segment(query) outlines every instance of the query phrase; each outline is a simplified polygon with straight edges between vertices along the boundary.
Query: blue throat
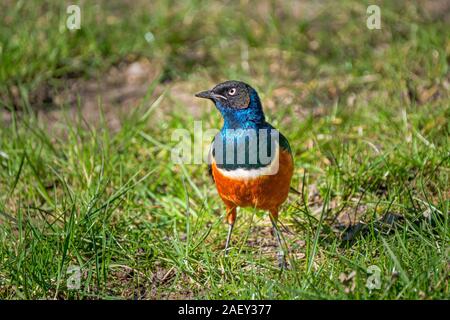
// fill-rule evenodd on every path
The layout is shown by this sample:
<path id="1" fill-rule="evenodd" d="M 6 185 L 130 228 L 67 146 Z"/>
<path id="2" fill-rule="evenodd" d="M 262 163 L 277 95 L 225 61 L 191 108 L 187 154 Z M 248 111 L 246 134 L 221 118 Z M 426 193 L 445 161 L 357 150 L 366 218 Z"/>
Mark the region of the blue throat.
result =
<path id="1" fill-rule="evenodd" d="M 275 155 L 275 142 L 270 135 L 276 131 L 278 139 L 279 146 L 283 149 L 291 152 L 289 143 L 285 137 L 277 130 L 273 126 L 266 122 L 259 97 L 256 91 L 252 89 L 250 93 L 250 102 L 248 107 L 243 109 L 225 107 L 219 102 L 215 103 L 217 108 L 221 113 L 224 120 L 224 124 L 221 130 L 213 140 L 212 153 L 218 167 L 227 170 L 245 169 L 247 170 L 260 168 L 269 165 Z M 249 147 L 250 138 L 245 133 L 248 129 L 256 131 L 256 149 Z M 238 152 L 234 152 L 234 159 L 230 161 L 228 160 L 226 148 L 227 143 L 232 143 Z M 259 145 L 260 139 L 267 139 L 265 145 Z M 266 136 L 257 133 L 266 130 L 267 134 Z M 260 147 L 262 147 L 261 152 L 263 158 L 260 157 Z M 254 156 L 256 152 L 257 158 L 256 164 Z M 242 156 L 246 159 L 242 163 Z M 268 158 L 270 162 L 267 162 Z"/>
<path id="2" fill-rule="evenodd" d="M 254 90 L 250 95 L 250 102 L 248 107 L 244 109 L 232 108 L 228 108 L 223 106 L 217 101 L 216 106 L 221 113 L 224 119 L 224 124 L 221 130 L 215 138 L 213 152 L 215 156 L 218 167 L 227 170 L 233 170 L 241 168 L 246 169 L 256 169 L 269 165 L 266 160 L 262 161 L 259 155 L 260 129 L 267 129 L 267 134 L 266 139 L 269 139 L 266 145 L 267 150 L 265 154 L 271 159 L 274 155 L 272 151 L 274 146 L 270 141 L 270 134 L 271 130 L 276 130 L 271 125 L 266 122 L 261 103 L 257 93 Z M 256 141 L 252 142 L 257 146 L 255 150 L 249 147 L 249 137 L 242 132 L 248 130 L 255 130 L 256 134 Z M 236 148 L 233 161 L 224 160 L 227 157 L 226 144 L 231 142 Z M 218 143 L 221 139 L 223 153 L 216 153 L 216 148 L 221 147 Z M 239 155 L 245 154 L 245 162 L 238 160 Z M 258 154 L 256 163 L 251 159 L 254 153 Z M 218 161 L 221 154 L 223 158 L 222 162 Z"/>
<path id="3" fill-rule="evenodd" d="M 250 95 L 250 102 L 248 107 L 244 109 L 235 109 L 223 107 L 220 102 L 216 102 L 216 107 L 221 113 L 223 117 L 224 121 L 222 132 L 227 129 L 248 129 L 253 128 L 255 129 L 266 128 L 267 126 L 259 97 L 255 90 Z"/>

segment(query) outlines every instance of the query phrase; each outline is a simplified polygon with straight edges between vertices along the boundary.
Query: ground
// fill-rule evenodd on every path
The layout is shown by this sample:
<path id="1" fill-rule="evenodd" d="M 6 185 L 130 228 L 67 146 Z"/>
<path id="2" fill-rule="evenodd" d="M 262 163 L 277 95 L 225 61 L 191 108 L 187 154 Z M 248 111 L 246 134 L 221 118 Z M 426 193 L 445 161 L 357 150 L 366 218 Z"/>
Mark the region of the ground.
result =
<path id="1" fill-rule="evenodd" d="M 374 1 L 381 9 L 381 30 L 369 30 L 366 25 L 368 1 L 228 1 L 223 3 L 206 1 L 101 1 L 94 5 L 81 0 L 81 30 L 66 29 L 66 4 L 55 1 L 5 1 L 0 6 L 0 299 L 180 299 L 449 299 L 450 115 L 450 6 L 448 1 Z M 271 234 L 268 215 L 248 209 L 240 210 L 228 258 L 223 251 L 227 228 L 223 223 L 224 208 L 208 175 L 206 165 L 178 164 L 171 162 L 172 134 L 178 127 L 194 132 L 194 121 L 201 121 L 203 129 L 220 128 L 221 118 L 210 102 L 196 99 L 193 94 L 228 79 L 244 80 L 259 91 L 268 120 L 288 137 L 296 160 L 292 186 L 301 193 L 290 195 L 280 215 L 290 268 L 280 271 L 276 262 L 276 243 Z"/>

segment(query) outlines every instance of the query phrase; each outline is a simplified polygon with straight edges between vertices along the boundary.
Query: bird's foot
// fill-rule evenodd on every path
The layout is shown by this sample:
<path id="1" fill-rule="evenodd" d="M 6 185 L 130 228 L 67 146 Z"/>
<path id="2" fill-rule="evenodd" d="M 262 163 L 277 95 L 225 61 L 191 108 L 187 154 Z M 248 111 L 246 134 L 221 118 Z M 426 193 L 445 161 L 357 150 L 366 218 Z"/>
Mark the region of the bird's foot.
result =
<path id="1" fill-rule="evenodd" d="M 226 248 L 224 248 L 224 256 L 227 257 L 229 253 L 229 251 L 232 249 L 228 247 Z"/>

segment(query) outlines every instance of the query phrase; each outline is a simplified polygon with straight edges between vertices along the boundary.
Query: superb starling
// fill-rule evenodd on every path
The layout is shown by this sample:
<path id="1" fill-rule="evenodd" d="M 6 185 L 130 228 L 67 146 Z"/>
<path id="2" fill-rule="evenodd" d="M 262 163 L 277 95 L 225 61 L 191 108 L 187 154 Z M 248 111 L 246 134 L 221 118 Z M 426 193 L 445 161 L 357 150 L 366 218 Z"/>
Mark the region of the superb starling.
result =
<path id="1" fill-rule="evenodd" d="M 276 129 L 266 121 L 261 102 L 257 92 L 248 84 L 238 81 L 227 81 L 216 85 L 213 89 L 197 93 L 196 97 L 212 100 L 224 119 L 223 127 L 213 140 L 210 151 L 210 170 L 218 192 L 226 207 L 226 222 L 230 225 L 225 246 L 225 254 L 227 253 L 232 231 L 235 223 L 237 207 L 251 207 L 268 211 L 279 247 L 278 259 L 281 266 L 285 266 L 284 252 L 282 246 L 277 224 L 280 207 L 287 198 L 290 188 L 290 183 L 293 172 L 293 158 L 288 140 Z"/>

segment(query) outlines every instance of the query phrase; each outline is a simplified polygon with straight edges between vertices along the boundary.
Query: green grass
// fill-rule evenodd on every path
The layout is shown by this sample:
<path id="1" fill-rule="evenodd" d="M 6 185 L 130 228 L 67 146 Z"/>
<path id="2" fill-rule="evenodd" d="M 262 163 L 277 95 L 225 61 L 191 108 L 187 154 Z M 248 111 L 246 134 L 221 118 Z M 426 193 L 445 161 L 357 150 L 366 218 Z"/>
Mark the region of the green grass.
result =
<path id="1" fill-rule="evenodd" d="M 367 2 L 332 1 L 295 10 L 292 3 L 265 2 L 266 10 L 251 3 L 232 1 L 224 5 L 194 0 L 179 4 L 168 2 L 117 4 L 83 5 L 82 30 L 73 33 L 65 29 L 65 7 L 53 2 L 6 1 L 0 5 L 0 105 L 12 116 L 0 127 L 0 299 L 183 298 L 206 299 L 449 299 L 450 123 L 449 66 L 450 52 L 450 29 L 442 18 L 433 18 L 417 4 L 378 2 L 382 11 L 382 30 L 370 31 L 365 27 Z M 290 251 L 290 270 L 278 270 L 268 215 L 248 209 L 240 210 L 232 241 L 233 247 L 228 258 L 222 253 L 227 230 L 223 222 L 224 208 L 203 165 L 178 165 L 171 162 L 171 134 L 175 128 L 185 128 L 193 133 L 193 120 L 201 120 L 204 129 L 219 128 L 220 116 L 208 102 L 193 99 L 193 94 L 231 77 L 249 82 L 259 90 L 269 120 L 291 141 L 296 167 L 292 185 L 303 193 L 289 196 L 280 218 L 293 234 L 283 233 Z M 96 123 L 87 123 L 81 111 L 74 116 L 67 105 L 61 118 L 51 125 L 37 116 L 32 93 L 42 85 L 57 91 L 65 87 L 65 79 L 96 78 L 121 61 L 131 61 L 143 56 L 161 66 L 160 75 L 134 112 L 120 118 L 120 129 L 111 131 L 104 116 Z M 332 220 L 337 214 L 361 212 L 364 229 L 351 241 L 344 241 Z M 380 289 L 369 290 L 366 286 L 369 265 L 380 268 Z M 66 287 L 71 265 L 81 268 L 81 287 L 77 291 Z M 379 220 L 387 214 L 403 216 L 393 225 L 382 225 Z M 156 40 L 148 44 L 143 35 L 151 30 Z M 189 114 L 187 104 L 195 104 L 199 115 Z M 174 88 L 178 85 L 189 98 L 181 97 Z"/>

